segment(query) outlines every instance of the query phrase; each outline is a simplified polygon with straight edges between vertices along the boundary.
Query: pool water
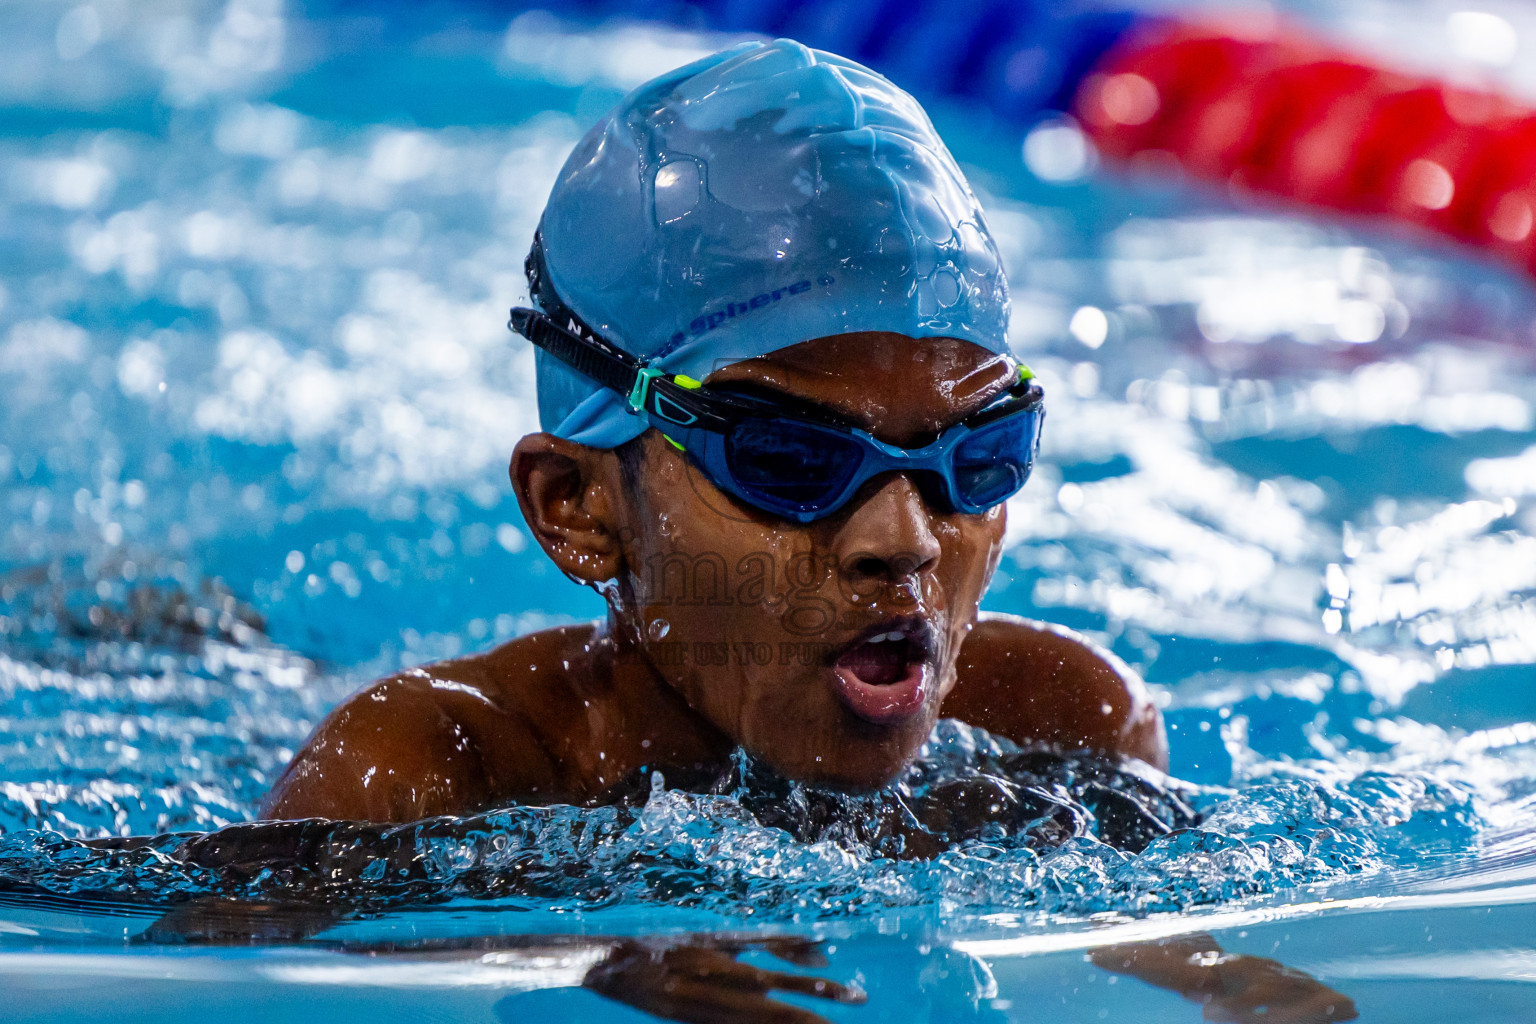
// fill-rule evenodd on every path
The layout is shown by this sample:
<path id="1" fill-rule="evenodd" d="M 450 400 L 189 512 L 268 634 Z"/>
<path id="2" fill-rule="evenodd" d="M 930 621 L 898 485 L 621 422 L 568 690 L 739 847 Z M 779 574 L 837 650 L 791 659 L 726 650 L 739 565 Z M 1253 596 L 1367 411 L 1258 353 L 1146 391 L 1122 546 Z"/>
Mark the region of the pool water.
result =
<path id="1" fill-rule="evenodd" d="M 985 607 L 1069 624 L 1110 647 L 1154 682 L 1171 730 L 1173 776 L 1205 821 L 1129 853 L 1080 832 L 1045 844 L 976 835 L 931 858 L 897 858 L 837 834 L 794 837 L 747 816 L 748 795 L 690 795 L 659 782 L 627 810 L 513 809 L 469 821 L 320 836 L 327 850 L 394 851 L 409 874 L 212 869 L 176 855 L 177 839 L 125 852 L 84 847 L 85 838 L 205 831 L 243 821 L 327 708 L 376 675 L 600 613 L 598 599 L 561 578 L 525 533 L 504 472 L 515 439 L 535 428 L 531 351 L 504 330 L 505 308 L 526 298 L 521 263 L 552 176 L 582 130 L 633 84 L 731 40 L 614 22 L 597 30 L 482 6 L 167 2 L 0 5 L 0 706 L 0 971 L 12 1020 L 644 1020 L 641 1012 L 579 985 L 623 936 L 659 950 L 727 945 L 744 963 L 858 985 L 864 1005 L 782 996 L 833 1021 L 1198 1020 L 1201 1004 L 1100 965 L 1105 949 L 1209 935 L 1227 953 L 1272 960 L 1346 996 L 1367 1021 L 1527 1020 L 1536 1006 L 1536 678 L 1536 302 L 1525 279 L 1444 244 L 1232 202 L 1176 181 L 1097 173 L 1070 127 L 1047 123 L 1028 135 L 924 96 L 987 206 L 1014 282 L 1014 345 L 1046 382 L 1052 413 L 1037 477 L 1010 505 L 1009 546 Z M 1437 4 L 1402 11 L 1359 5 L 1326 27 L 1408 60 L 1467 72 Z M 276 902 L 257 922 L 167 925 L 174 902 L 209 893 Z M 923 762 L 942 777 L 1009 755 L 984 736 L 945 726 Z M 825 966 L 788 966 L 768 947 L 787 936 L 819 943 Z M 1472 69 L 1524 90 L 1522 63 Z M 1536 28 L 1500 10 L 1520 41 Z"/>

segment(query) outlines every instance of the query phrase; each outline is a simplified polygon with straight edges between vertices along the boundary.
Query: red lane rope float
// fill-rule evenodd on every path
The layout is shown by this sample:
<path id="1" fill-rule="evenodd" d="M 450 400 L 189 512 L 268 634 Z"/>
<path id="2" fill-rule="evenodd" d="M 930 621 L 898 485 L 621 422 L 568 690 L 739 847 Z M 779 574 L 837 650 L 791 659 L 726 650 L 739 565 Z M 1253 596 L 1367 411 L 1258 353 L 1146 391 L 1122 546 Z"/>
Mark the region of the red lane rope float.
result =
<path id="1" fill-rule="evenodd" d="M 1381 216 L 1418 225 L 1499 254 L 1536 275 L 1536 111 L 1496 92 L 1464 88 L 1431 78 L 1385 70 L 1346 50 L 1283 27 L 1263 36 L 1236 37 L 1228 26 L 1152 21 L 1132 29 L 1097 65 L 1076 92 L 1074 111 L 1103 154 L 1124 162 L 1175 162 L 1189 175 L 1227 184 L 1235 193 L 1256 192 L 1344 212 Z"/>

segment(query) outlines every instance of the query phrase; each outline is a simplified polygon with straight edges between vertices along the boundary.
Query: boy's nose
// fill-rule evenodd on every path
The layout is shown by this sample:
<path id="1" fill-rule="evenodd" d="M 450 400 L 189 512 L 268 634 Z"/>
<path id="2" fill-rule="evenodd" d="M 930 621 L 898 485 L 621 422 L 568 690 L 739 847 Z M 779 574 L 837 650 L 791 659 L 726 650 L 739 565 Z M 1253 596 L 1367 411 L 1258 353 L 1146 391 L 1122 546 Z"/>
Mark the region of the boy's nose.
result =
<path id="1" fill-rule="evenodd" d="M 852 511 L 838 532 L 834 547 L 841 573 L 855 588 L 855 592 L 869 594 L 868 588 L 859 589 L 859 585 L 868 583 L 897 584 L 932 571 L 940 561 L 941 549 L 932 527 L 931 514 L 918 488 L 907 474 L 894 473 L 875 483 L 876 489 L 862 500 L 855 499 Z"/>

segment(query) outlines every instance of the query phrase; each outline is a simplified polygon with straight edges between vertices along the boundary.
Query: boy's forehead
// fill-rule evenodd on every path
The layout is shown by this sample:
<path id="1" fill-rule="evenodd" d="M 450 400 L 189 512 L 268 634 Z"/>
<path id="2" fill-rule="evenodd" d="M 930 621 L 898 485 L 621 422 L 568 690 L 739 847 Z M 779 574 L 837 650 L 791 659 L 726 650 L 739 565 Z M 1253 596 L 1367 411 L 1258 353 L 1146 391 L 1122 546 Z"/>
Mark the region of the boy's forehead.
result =
<path id="1" fill-rule="evenodd" d="M 880 331 L 832 336 L 811 340 L 753 359 L 732 363 L 713 372 L 706 380 L 709 385 L 748 384 L 790 395 L 829 408 L 896 444 L 940 430 L 981 407 L 1018 379 L 1015 362 L 972 343 L 954 338 L 915 338 Z"/>

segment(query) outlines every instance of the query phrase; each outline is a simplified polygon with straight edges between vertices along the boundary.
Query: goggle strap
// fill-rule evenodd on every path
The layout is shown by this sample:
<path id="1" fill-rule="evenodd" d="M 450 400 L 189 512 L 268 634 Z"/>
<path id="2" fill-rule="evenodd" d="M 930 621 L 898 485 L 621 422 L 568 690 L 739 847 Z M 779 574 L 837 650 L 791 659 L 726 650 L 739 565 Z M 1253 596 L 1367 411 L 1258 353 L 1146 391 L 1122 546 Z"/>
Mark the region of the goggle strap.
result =
<path id="1" fill-rule="evenodd" d="M 722 397 L 703 398 L 700 382 L 681 374 L 673 376 L 639 361 L 626 352 L 566 328 L 542 311 L 520 307 L 510 310 L 508 327 L 574 370 L 624 397 L 628 411 L 681 428 L 699 427 L 722 431 L 730 428 L 732 402 Z M 1032 370 L 1020 364 L 1019 379 L 1039 395 Z M 530 272 L 531 281 L 538 276 Z M 683 447 L 669 437 L 673 444 Z"/>
<path id="2" fill-rule="evenodd" d="M 701 383 L 684 375 L 672 376 L 637 361 L 627 353 L 564 328 L 546 314 L 528 308 L 516 308 L 510 311 L 508 327 L 572 368 L 623 397 L 629 410 L 680 427 L 707 426 L 714 429 L 728 429 L 730 420 L 718 407 L 730 405 L 728 401 L 699 394 Z"/>
<path id="3" fill-rule="evenodd" d="M 511 310 L 508 324 L 510 328 L 573 369 L 619 394 L 633 397 L 642 376 L 642 367 L 600 347 L 584 338 L 564 329 L 545 315 L 534 310 L 517 308 Z"/>

